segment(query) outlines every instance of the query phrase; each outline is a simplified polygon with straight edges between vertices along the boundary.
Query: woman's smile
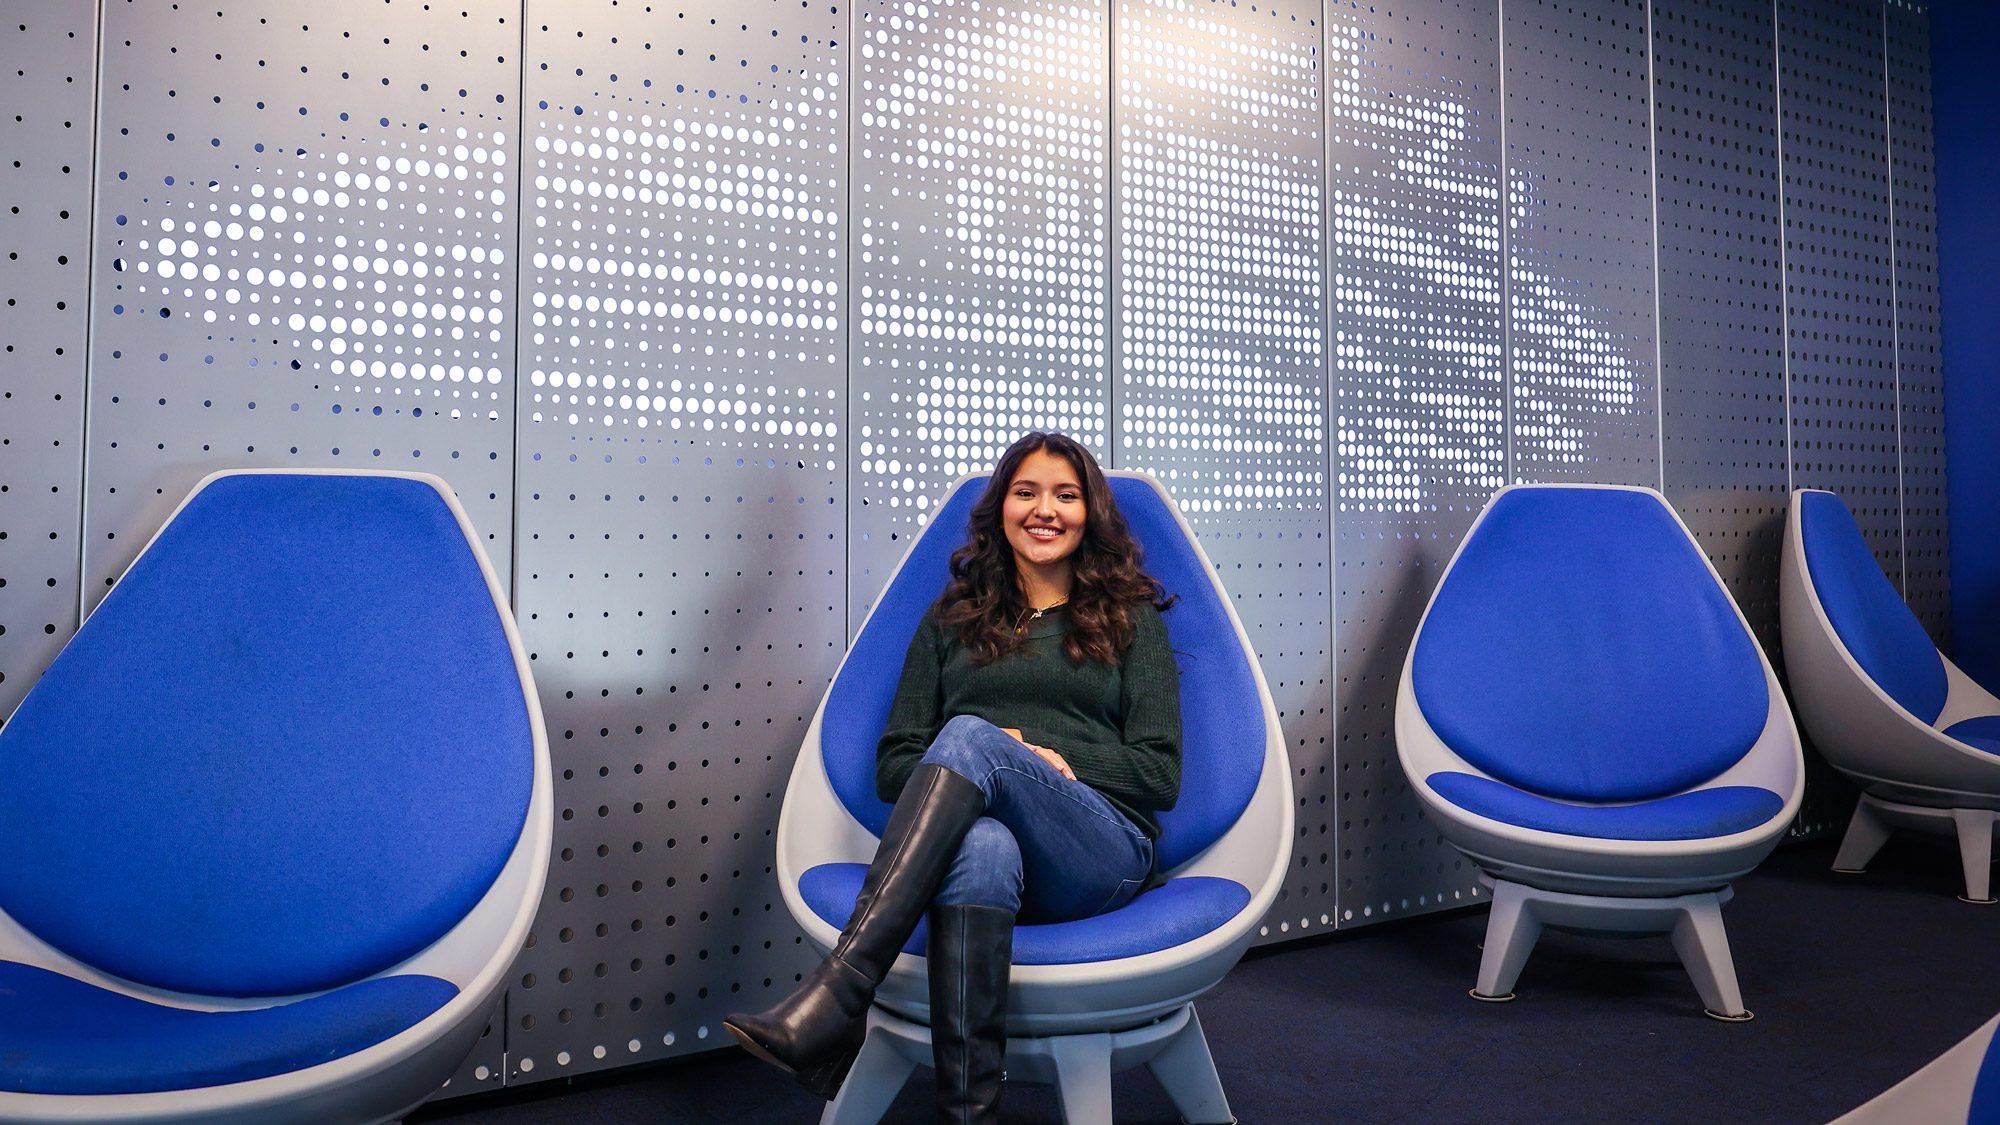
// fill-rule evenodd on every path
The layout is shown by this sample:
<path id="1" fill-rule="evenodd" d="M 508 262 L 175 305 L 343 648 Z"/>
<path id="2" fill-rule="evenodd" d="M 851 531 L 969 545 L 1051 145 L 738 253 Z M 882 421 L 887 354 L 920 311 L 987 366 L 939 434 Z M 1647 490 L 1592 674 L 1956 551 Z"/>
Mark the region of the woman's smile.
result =
<path id="1" fill-rule="evenodd" d="M 1003 505 L 1002 523 L 1018 562 L 1034 568 L 1061 566 L 1063 571 L 1045 576 L 1054 590 L 1045 592 L 1059 597 L 1068 590 L 1068 577 L 1065 560 L 1076 550 L 1088 512 L 1078 474 L 1065 458 L 1039 449 L 1022 460 L 1011 483 Z"/>

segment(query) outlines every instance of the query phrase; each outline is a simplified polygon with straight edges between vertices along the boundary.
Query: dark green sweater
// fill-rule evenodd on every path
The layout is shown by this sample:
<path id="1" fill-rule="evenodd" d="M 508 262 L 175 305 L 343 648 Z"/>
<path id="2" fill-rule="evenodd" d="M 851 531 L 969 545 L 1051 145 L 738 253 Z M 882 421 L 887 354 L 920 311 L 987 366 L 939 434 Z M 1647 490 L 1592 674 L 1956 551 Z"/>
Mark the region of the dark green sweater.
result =
<path id="1" fill-rule="evenodd" d="M 1025 647 L 984 667 L 975 664 L 955 633 L 940 626 L 935 606 L 924 616 L 911 642 L 883 737 L 878 744 L 877 785 L 883 800 L 894 801 L 944 723 L 957 715 L 974 715 L 999 726 L 1019 729 L 1025 742 L 1053 749 L 1067 761 L 1079 781 L 1095 789 L 1155 840 L 1160 830 L 1152 814 L 1176 804 L 1180 782 L 1179 674 L 1160 613 L 1149 604 L 1139 603 L 1132 610 L 1135 635 L 1117 667 L 1092 660 L 1077 664 L 1062 649 L 1070 619 L 1060 607 L 1031 623 Z"/>

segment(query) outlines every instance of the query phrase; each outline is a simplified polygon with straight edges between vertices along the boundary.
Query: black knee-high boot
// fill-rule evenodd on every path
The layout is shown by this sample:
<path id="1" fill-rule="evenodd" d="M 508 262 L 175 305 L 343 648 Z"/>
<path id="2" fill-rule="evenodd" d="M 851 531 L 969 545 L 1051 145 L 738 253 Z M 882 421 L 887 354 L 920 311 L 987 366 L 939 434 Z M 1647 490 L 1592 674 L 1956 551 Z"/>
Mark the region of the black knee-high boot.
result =
<path id="1" fill-rule="evenodd" d="M 957 1125 L 997 1123 L 1006 1043 L 1006 1005 L 1015 914 L 1002 909 L 983 906 L 943 906 L 931 910 L 928 955 L 932 1040 L 937 1086 L 936 1102 L 939 1120 Z"/>
<path id="2" fill-rule="evenodd" d="M 847 924 L 830 955 L 788 997 L 761 1013 L 728 1015 L 723 1026 L 751 1053 L 789 1072 L 821 1097 L 832 1098 L 861 1044 L 867 1012 L 876 989 L 945 877 L 967 831 L 985 809 L 984 793 L 973 782 L 943 767 L 924 763 L 913 773 L 894 807 Z"/>

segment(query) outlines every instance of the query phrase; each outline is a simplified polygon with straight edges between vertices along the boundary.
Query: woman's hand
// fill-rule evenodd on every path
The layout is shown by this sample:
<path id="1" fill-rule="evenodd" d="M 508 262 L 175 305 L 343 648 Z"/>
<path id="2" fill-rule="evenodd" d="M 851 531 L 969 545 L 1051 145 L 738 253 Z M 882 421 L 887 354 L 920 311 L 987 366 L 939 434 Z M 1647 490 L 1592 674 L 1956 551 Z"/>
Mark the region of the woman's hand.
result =
<path id="1" fill-rule="evenodd" d="M 1064 758 L 1054 750 L 1024 742 L 1023 744 L 1068 780 L 1076 781 L 1075 774 Z"/>
<path id="2" fill-rule="evenodd" d="M 1026 742 L 1019 728 L 1000 728 L 1007 734 L 1024 745 L 1068 780 L 1076 781 L 1075 774 L 1064 758 L 1052 749 L 1031 744 Z"/>

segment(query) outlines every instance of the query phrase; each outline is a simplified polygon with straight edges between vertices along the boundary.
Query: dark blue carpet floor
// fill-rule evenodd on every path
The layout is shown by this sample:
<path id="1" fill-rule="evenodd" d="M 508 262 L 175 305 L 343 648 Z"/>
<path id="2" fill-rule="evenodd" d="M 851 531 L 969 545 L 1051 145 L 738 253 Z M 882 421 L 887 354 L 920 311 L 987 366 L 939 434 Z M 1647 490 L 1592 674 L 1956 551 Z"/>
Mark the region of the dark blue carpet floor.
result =
<path id="1" fill-rule="evenodd" d="M 1826 1122 L 1916 1070 L 2000 1010 L 2000 907 L 1962 904 L 1955 845 L 1943 838 L 1897 836 L 1862 877 L 1831 874 L 1832 842 L 1782 849 L 1748 879 L 1724 911 L 1752 1023 L 1729 1025 L 1706 1019 L 1665 937 L 1621 940 L 1546 934 L 1521 977 L 1518 1002 L 1491 1006 L 1470 1000 L 1485 918 L 1483 909 L 1428 917 L 1258 950 L 1198 1004 L 1232 1107 L 1243 1122 L 1474 1122 L 1621 1121 Z M 593 1077 L 521 1087 L 433 1105 L 411 1119 L 460 1125 L 571 1121 L 609 1122 L 814 1121 L 821 1104 L 739 1052 L 727 1051 Z M 1178 1115 L 1142 1068 L 1114 1079 L 1118 1121 L 1171 1124 Z M 1052 1090 L 1009 1087 L 1004 1114 L 1008 1122 L 1059 1122 Z M 920 1069 L 887 1121 L 928 1121 L 929 1071 Z"/>

